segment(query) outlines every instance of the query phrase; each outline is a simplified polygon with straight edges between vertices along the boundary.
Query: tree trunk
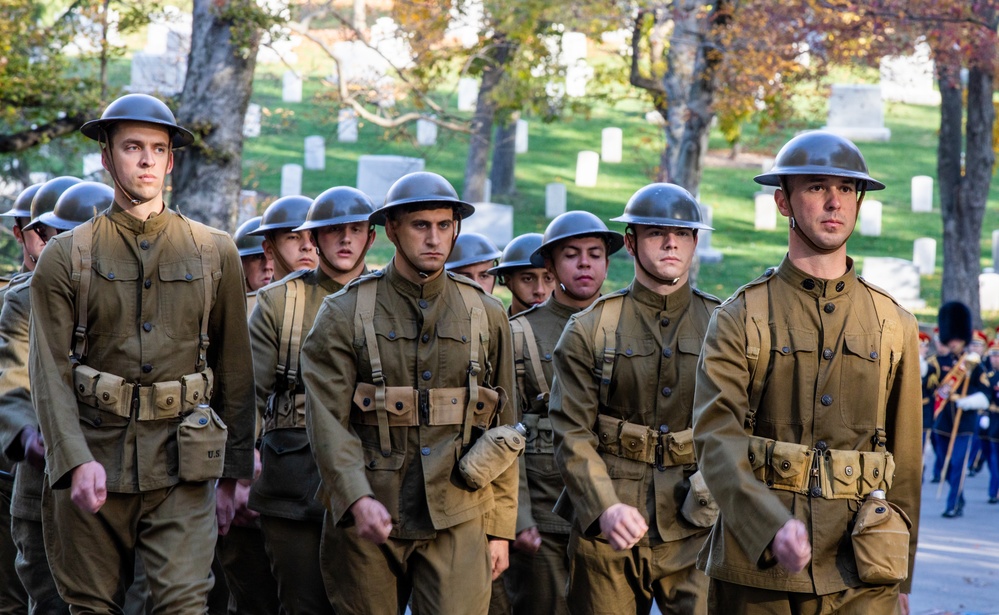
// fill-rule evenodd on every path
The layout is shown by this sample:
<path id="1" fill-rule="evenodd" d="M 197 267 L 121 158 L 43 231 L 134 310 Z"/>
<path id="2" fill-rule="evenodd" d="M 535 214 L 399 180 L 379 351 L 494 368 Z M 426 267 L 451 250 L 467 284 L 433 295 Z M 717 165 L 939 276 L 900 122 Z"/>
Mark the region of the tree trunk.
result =
<path id="1" fill-rule="evenodd" d="M 510 117 L 506 123 L 496 126 L 495 142 L 493 148 L 493 155 L 490 176 L 492 184 L 492 191 L 494 195 L 512 195 L 516 192 L 515 175 L 516 137 L 517 116 L 515 115 Z"/>
<path id="2" fill-rule="evenodd" d="M 366 4 L 365 0 L 353 0 L 353 28 L 359 32 L 363 32 L 367 30 L 366 19 Z"/>
<path id="3" fill-rule="evenodd" d="M 992 147 L 992 134 L 995 116 L 992 100 L 994 77 L 989 71 L 974 67 L 968 71 L 966 145 L 963 167 L 961 158 L 963 106 L 962 91 L 957 67 L 950 66 L 938 69 L 938 79 L 942 96 L 940 133 L 938 151 L 938 178 L 940 189 L 944 257 L 941 298 L 942 302 L 959 301 L 970 307 L 975 327 L 981 327 L 978 277 L 980 273 L 981 232 L 995 157 Z"/>
<path id="4" fill-rule="evenodd" d="M 506 61 L 510 58 L 511 46 L 501 36 L 495 35 L 494 40 L 494 52 L 485 61 L 474 115 L 472 121 L 470 140 L 466 163 L 462 197 L 466 202 L 479 202 L 484 199 L 487 164 L 490 152 L 492 127 L 497 105 L 491 94 L 500 83 L 504 74 Z"/>
<path id="5" fill-rule="evenodd" d="M 252 90 L 252 81 L 260 35 L 259 30 L 240 34 L 249 38 L 241 45 L 233 41 L 232 22 L 221 17 L 217 10 L 244 5 L 252 9 L 253 0 L 194 0 L 193 32 L 187 73 L 178 114 L 178 122 L 196 134 L 195 144 L 175 153 L 172 206 L 197 220 L 227 231 L 234 230 L 237 213 L 242 175 L 243 122 Z"/>

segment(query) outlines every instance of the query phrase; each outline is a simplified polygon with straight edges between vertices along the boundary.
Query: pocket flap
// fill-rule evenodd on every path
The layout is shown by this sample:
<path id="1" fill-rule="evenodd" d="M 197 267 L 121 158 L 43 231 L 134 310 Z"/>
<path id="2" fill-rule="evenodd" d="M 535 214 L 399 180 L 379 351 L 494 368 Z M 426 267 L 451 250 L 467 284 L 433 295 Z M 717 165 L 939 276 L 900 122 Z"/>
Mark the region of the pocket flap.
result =
<path id="1" fill-rule="evenodd" d="M 655 341 L 644 337 L 618 336 L 616 354 L 626 356 L 649 356 L 658 352 L 658 348 Z"/>
<path id="2" fill-rule="evenodd" d="M 754 472 L 764 467 L 767 459 L 767 449 L 770 444 L 774 442 L 773 440 L 757 436 L 750 436 L 748 444 L 748 458 L 751 468 Z"/>
<path id="3" fill-rule="evenodd" d="M 646 449 L 646 444 L 649 432 L 646 427 L 630 423 L 623 423 L 621 428 L 620 441 L 621 448 L 637 457 L 643 455 Z"/>
<path id="4" fill-rule="evenodd" d="M 812 352 L 816 351 L 817 347 L 816 337 L 814 331 L 807 329 L 790 328 L 786 329 L 777 329 L 772 348 L 777 354 L 786 355 L 797 352 Z"/>
<path id="5" fill-rule="evenodd" d="M 109 407 L 116 406 L 121 396 L 124 383 L 124 379 L 120 377 L 107 373 L 101 373 L 96 382 L 95 391 L 97 402 L 100 407 Z"/>
<path id="6" fill-rule="evenodd" d="M 807 469 L 808 463 L 808 449 L 802 445 L 784 442 L 775 441 L 772 456 L 771 466 L 777 475 L 785 479 L 799 475 Z"/>
<path id="7" fill-rule="evenodd" d="M 444 338 L 454 341 L 464 343 L 468 343 L 469 330 L 462 328 L 462 323 L 454 321 L 442 321 L 437 324 L 436 331 L 437 337 Z"/>
<path id="8" fill-rule="evenodd" d="M 850 450 L 835 450 L 830 457 L 831 473 L 834 480 L 844 485 L 854 484 L 858 482 L 861 476 L 862 469 L 860 458 L 860 451 Z"/>
<path id="9" fill-rule="evenodd" d="M 178 381 L 168 381 L 170 382 L 156 383 L 153 384 L 153 396 L 156 405 L 159 409 L 170 412 L 180 412 L 182 395 L 182 384 Z"/>
<path id="10" fill-rule="evenodd" d="M 416 391 L 410 387 L 386 387 L 386 411 L 390 414 L 402 416 L 416 411 L 417 407 Z M 363 412 L 373 412 L 375 408 L 375 396 L 377 388 L 373 383 L 357 383 L 353 399 L 354 405 Z"/>
<path id="11" fill-rule="evenodd" d="M 880 346 L 880 334 L 848 334 L 844 336 L 844 347 L 846 352 L 850 354 L 872 362 L 878 360 L 878 353 Z"/>
<path id="12" fill-rule="evenodd" d="M 678 432 L 669 433 L 669 447 L 675 456 L 693 455 L 693 429 L 689 428 Z"/>
<path id="13" fill-rule="evenodd" d="M 679 338 L 677 347 L 679 351 L 683 353 L 699 355 L 702 347 L 702 339 L 698 337 L 688 336 Z"/>
<path id="14" fill-rule="evenodd" d="M 138 279 L 139 275 L 138 264 L 134 262 L 105 258 L 94 260 L 93 268 L 99 276 L 107 280 L 116 281 L 132 281 Z"/>
<path id="15" fill-rule="evenodd" d="M 200 258 L 190 258 L 172 262 L 160 263 L 158 268 L 161 281 L 173 281 L 190 282 L 202 279 L 203 275 L 202 263 Z"/>
<path id="16" fill-rule="evenodd" d="M 894 460 L 889 454 L 876 452 L 861 452 L 862 462 L 863 479 L 868 492 L 875 489 L 881 488 L 883 483 L 886 491 L 890 485 L 890 478 L 894 471 Z M 889 458 L 891 467 L 889 468 Z M 891 473 L 886 471 L 891 469 Z"/>
<path id="17" fill-rule="evenodd" d="M 100 372 L 91 367 L 84 365 L 78 365 L 73 372 L 75 392 L 78 398 L 88 403 L 92 403 L 95 395 L 95 388 Z"/>

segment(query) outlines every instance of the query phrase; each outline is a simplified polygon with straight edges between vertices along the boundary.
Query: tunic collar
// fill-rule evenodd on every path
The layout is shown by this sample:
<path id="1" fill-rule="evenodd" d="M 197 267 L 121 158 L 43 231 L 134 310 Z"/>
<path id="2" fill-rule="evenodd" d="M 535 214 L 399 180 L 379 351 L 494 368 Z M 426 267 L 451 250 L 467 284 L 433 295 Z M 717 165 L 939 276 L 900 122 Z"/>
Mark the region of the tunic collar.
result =
<path id="1" fill-rule="evenodd" d="M 173 216 L 179 215 L 177 213 L 165 207 L 160 213 L 153 213 L 144 221 L 137 218 L 128 213 L 115 201 L 111 206 L 108 216 L 115 224 L 137 235 L 157 233 L 163 230 Z"/>
<path id="2" fill-rule="evenodd" d="M 422 285 L 414 283 L 401 275 L 397 269 L 394 259 L 384 268 L 385 275 L 389 282 L 402 294 L 413 297 L 432 298 L 441 294 L 446 286 L 446 283 L 449 278 L 449 274 L 445 270 L 433 280 Z"/>
<path id="3" fill-rule="evenodd" d="M 633 279 L 629 289 L 629 294 L 639 303 L 659 311 L 675 312 L 685 310 L 690 303 L 692 292 L 688 279 L 681 287 L 669 295 L 661 295 L 641 284 L 637 279 Z"/>
<path id="4" fill-rule="evenodd" d="M 815 298 L 834 298 L 851 292 L 856 286 L 858 282 L 853 259 L 847 257 L 847 270 L 844 275 L 836 279 L 828 280 L 808 275 L 790 262 L 789 258 L 786 254 L 776 272 L 780 278 L 794 288 Z"/>
<path id="5" fill-rule="evenodd" d="M 538 307 L 540 309 L 544 309 L 548 310 L 559 318 L 567 319 L 583 309 L 562 304 L 555 299 L 555 295 L 553 292 L 546 301 Z"/>

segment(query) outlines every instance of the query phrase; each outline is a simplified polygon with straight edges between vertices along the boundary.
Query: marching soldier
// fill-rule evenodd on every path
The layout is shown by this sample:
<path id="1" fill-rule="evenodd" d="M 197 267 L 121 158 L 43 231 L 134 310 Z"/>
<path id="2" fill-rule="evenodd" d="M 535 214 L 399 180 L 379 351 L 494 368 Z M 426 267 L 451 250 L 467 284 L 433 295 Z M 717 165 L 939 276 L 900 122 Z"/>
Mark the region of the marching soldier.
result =
<path id="1" fill-rule="evenodd" d="M 988 464 L 990 476 L 988 492 L 988 504 L 994 504 L 999 503 L 999 329 L 988 348 L 988 362 L 986 374 L 990 386 L 989 397 L 990 407 L 981 420 L 985 427 L 990 447 L 989 448 Z"/>
<path id="2" fill-rule="evenodd" d="M 240 225 L 232 237 L 239 253 L 244 274 L 244 278 L 247 296 L 247 312 L 251 313 L 253 308 L 256 304 L 257 291 L 272 282 L 274 277 L 274 266 L 273 259 L 266 254 L 263 248 L 263 237 L 249 234 L 259 228 L 262 220 L 262 216 L 257 216 L 246 221 Z"/>
<path id="3" fill-rule="evenodd" d="M 318 249 L 319 267 L 296 272 L 261 290 L 250 320 L 258 415 L 264 420 L 261 448 L 262 473 L 251 489 L 250 507 L 261 514 L 261 526 L 284 611 L 290 614 L 334 613 L 323 585 L 319 554 L 324 506 L 315 498 L 320 476 L 310 448 L 305 423 L 305 392 L 299 369 L 301 341 L 310 330 L 323 300 L 363 273 L 365 257 L 376 236 L 368 217 L 376 209 L 368 196 L 352 187 L 334 187 L 320 194 L 292 232 L 311 236 Z"/>
<path id="4" fill-rule="evenodd" d="M 492 241 L 483 234 L 468 232 L 460 235 L 457 239 L 453 249 L 445 265 L 445 270 L 457 274 L 462 275 L 480 285 L 487 293 L 492 294 L 496 276 L 490 271 L 502 254 Z"/>
<path id="5" fill-rule="evenodd" d="M 4 455 L 19 463 L 12 506 L 12 532 L 17 549 L 17 574 L 29 596 L 29 613 L 68 613 L 68 607 L 58 594 L 44 549 L 41 508 L 45 447 L 31 401 L 28 367 L 31 271 L 19 283 L 8 290 L 0 317 L 0 430 Z M 114 192 L 109 186 L 95 182 L 80 182 L 71 185 L 60 194 L 45 187 L 39 191 L 38 201 L 32 202 L 38 213 L 22 230 L 32 231 L 43 241 L 47 241 L 57 233 L 71 229 L 90 219 L 113 202 Z M 58 200 L 53 204 L 45 202 L 53 197 Z"/>
<path id="6" fill-rule="evenodd" d="M 507 287 L 513 299 L 507 313 L 512 317 L 534 306 L 542 303 L 551 295 L 555 286 L 555 278 L 543 267 L 535 267 L 530 261 L 530 257 L 543 241 L 543 235 L 539 233 L 527 233 L 513 239 L 505 248 L 498 264 L 488 270 L 496 279 L 499 284 Z"/>
<path id="7" fill-rule="evenodd" d="M 972 477 L 978 473 L 989 456 L 989 443 L 987 439 L 987 429 L 983 429 L 977 425 L 975 431 L 972 436 L 967 466 L 967 476 Z M 987 334 L 983 330 L 975 329 L 972 334 L 971 342 L 968 346 L 968 351 L 978 356 L 984 361 L 987 352 L 989 341 Z M 983 367 L 986 371 L 989 365 L 985 361 Z"/>
<path id="8" fill-rule="evenodd" d="M 978 413 L 987 411 L 990 404 L 989 396 L 991 390 L 980 355 L 968 349 L 973 334 L 970 309 L 961 302 L 949 302 L 942 305 L 938 313 L 939 334 L 941 342 L 947 346 L 956 360 L 936 390 L 934 432 L 939 437 L 941 446 L 944 450 L 942 467 L 949 489 L 943 518 L 953 518 L 962 516 L 965 503 L 963 489 L 972 448 L 971 442 L 978 428 Z"/>
<path id="9" fill-rule="evenodd" d="M 508 541 L 514 538 L 518 471 L 511 456 L 506 465 L 478 466 L 479 445 L 503 444 L 489 437 L 492 424 L 511 425 L 516 417 L 507 396 L 514 389 L 509 325 L 502 304 L 463 277 L 443 271 L 463 220 L 474 212 L 473 206 L 459 200 L 452 186 L 440 175 L 422 172 L 405 175 L 389 189 L 385 205 L 370 216 L 371 223 L 383 225 L 397 252 L 385 270 L 364 276 L 325 301 L 302 348 L 302 372 L 306 387 L 308 432 L 322 481 L 319 494 L 327 508 L 321 554 L 325 585 L 336 612 L 341 614 L 402 612 L 409 600 L 414 615 L 485 613 L 490 599 L 490 582 L 508 566 Z M 524 440 L 516 434 L 506 441 L 510 449 Z"/>
<path id="10" fill-rule="evenodd" d="M 198 224 L 165 207 L 162 187 L 172 167 L 172 149 L 190 144 L 194 139 L 160 100 L 135 93 L 113 101 L 99 119 L 86 123 L 80 131 L 101 144 L 103 164 L 115 182 L 114 202 L 106 212 L 51 241 L 40 258 L 31 285 L 30 381 L 33 401 L 46 446 L 46 477 L 41 501 L 46 552 L 59 592 L 74 613 L 118 611 L 132 577 L 135 557 L 143 562 L 156 611 L 204 614 L 216 534 L 225 534 L 231 521 L 236 478 L 251 478 L 253 461 L 252 373 L 242 274 L 237 251 L 229 235 Z"/>
<path id="11" fill-rule="evenodd" d="M 929 355 L 932 337 L 923 331 L 919 331 L 920 372 L 922 389 L 922 425 L 923 429 L 922 450 L 926 448 L 927 442 L 932 442 L 934 411 L 934 401 L 936 389 L 940 382 L 941 370 L 937 355 Z M 935 472 L 933 482 L 939 482 L 939 474 Z"/>
<path id="12" fill-rule="evenodd" d="M 709 609 L 711 613 L 878 613 L 907 612 L 919 514 L 921 470 L 919 372 L 916 319 L 888 295 L 859 278 L 846 249 L 865 192 L 885 188 L 870 176 L 860 151 L 847 139 L 818 130 L 794 137 L 779 152 L 772 170 L 755 178 L 758 183 L 778 187 L 774 197 L 779 211 L 789 219 L 789 251 L 780 265 L 741 289 L 713 313 L 697 370 L 694 418 L 695 448 L 707 484 L 721 511 L 697 562 L 710 576 Z M 899 537 L 880 544 L 878 537 Z"/>
<path id="13" fill-rule="evenodd" d="M 544 265 L 546 273 L 556 280 L 554 291 L 546 301 L 511 319 L 519 411 L 528 432 L 524 455 L 520 460 L 521 469 L 516 540 L 513 544 L 510 569 L 505 575 L 515 614 L 555 615 L 569 612 L 564 595 L 568 574 L 567 552 L 570 524 L 552 511 L 564 487 L 554 460 L 553 432 L 548 406 L 553 374 L 552 358 L 556 344 L 569 318 L 595 301 L 606 278 L 610 255 L 624 246 L 620 233 L 609 231 L 602 221 L 590 212 L 572 210 L 553 219 L 532 255 L 536 257 L 531 266 Z"/>
<path id="14" fill-rule="evenodd" d="M 304 196 L 291 195 L 279 198 L 265 209 L 259 226 L 254 230 L 247 232 L 249 236 L 263 236 L 262 247 L 266 256 L 273 264 L 273 280 L 280 280 L 292 272 L 313 269 L 318 265 L 316 250 L 310 234 L 301 232 L 295 230 L 308 213 L 312 200 Z"/>

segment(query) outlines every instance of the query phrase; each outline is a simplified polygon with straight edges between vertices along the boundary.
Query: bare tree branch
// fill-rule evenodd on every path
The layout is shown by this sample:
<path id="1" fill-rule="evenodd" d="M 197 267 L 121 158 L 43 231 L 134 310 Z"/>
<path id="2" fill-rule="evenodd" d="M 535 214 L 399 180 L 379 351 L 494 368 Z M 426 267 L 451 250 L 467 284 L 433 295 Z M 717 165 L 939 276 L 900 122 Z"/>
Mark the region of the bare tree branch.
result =
<path id="1" fill-rule="evenodd" d="M 858 3 L 856 7 L 846 6 L 826 0 L 816 0 L 819 7 L 834 11 L 860 10 L 868 15 L 897 20 L 903 19 L 914 22 L 939 24 L 940 23 L 965 23 L 979 26 L 995 31 L 999 25 L 999 17 L 992 11 L 987 11 L 987 19 L 970 11 L 966 16 L 956 16 L 942 12 L 930 14 L 916 12 L 907 8 L 900 10 L 880 10 L 866 3 L 862 4 Z"/>
<path id="2" fill-rule="evenodd" d="M 641 33 L 643 20 L 649 12 L 641 9 L 635 17 L 631 43 L 632 55 L 630 74 L 629 79 L 631 84 L 648 91 L 660 94 L 665 94 L 666 90 L 661 81 L 653 78 L 642 75 L 639 66 Z"/>
<path id="3" fill-rule="evenodd" d="M 86 121 L 88 117 L 97 117 L 97 110 L 90 114 L 80 114 L 69 116 L 35 128 L 15 133 L 0 135 L 0 153 L 16 153 L 21 152 L 43 143 L 72 133 L 79 129 Z"/>

